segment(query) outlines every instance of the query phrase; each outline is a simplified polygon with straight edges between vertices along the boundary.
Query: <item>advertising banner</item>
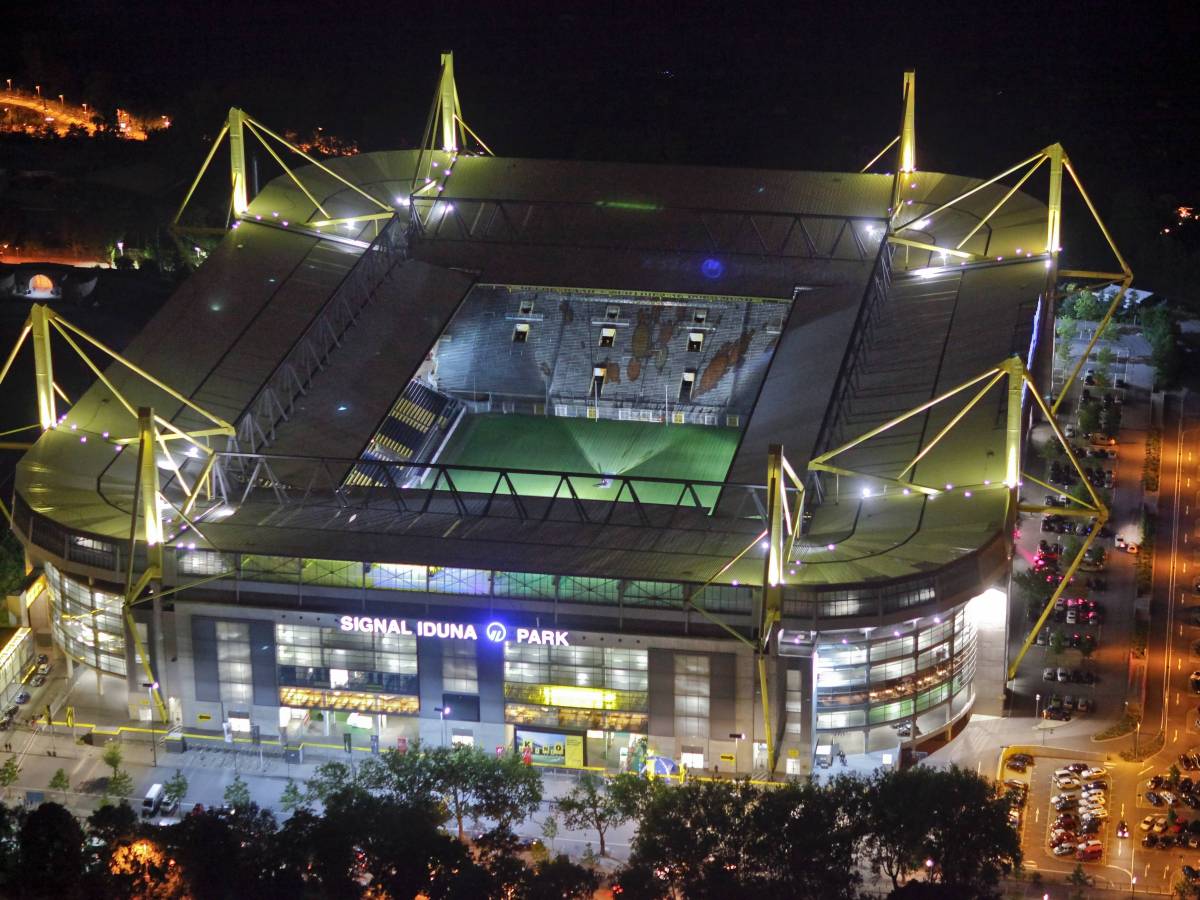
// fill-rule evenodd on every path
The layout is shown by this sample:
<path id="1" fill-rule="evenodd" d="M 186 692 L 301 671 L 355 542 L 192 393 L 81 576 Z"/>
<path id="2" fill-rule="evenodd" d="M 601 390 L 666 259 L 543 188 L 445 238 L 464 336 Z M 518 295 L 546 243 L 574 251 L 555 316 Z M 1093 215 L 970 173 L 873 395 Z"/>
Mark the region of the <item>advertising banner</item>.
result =
<path id="1" fill-rule="evenodd" d="M 582 767 L 584 763 L 584 743 L 582 735 L 567 735 L 520 729 L 516 729 L 516 745 L 518 753 L 528 757 L 532 763 L 540 765 L 575 767 Z"/>

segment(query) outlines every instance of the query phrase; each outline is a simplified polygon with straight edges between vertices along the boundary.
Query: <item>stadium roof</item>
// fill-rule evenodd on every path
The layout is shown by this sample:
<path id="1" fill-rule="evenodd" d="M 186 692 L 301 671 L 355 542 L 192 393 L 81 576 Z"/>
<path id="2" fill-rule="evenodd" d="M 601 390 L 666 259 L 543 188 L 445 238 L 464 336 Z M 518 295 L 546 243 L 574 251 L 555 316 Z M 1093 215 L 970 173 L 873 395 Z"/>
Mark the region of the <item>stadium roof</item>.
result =
<path id="1" fill-rule="evenodd" d="M 1024 255 L 1044 237 L 1046 207 L 1020 193 L 964 246 L 991 261 L 945 266 L 924 251 L 898 246 L 889 288 L 870 322 L 864 321 L 893 183 L 884 176 L 461 157 L 420 228 L 411 231 L 406 261 L 393 269 L 273 435 L 266 451 L 280 455 L 274 485 L 249 492 L 228 518 L 206 522 L 203 532 L 216 548 L 274 554 L 684 580 L 705 579 L 744 547 L 761 527 L 746 489 L 729 487 L 714 516 L 697 508 L 651 508 L 648 522 L 628 504 L 606 522 L 472 515 L 442 495 L 417 512 L 377 502 L 349 517 L 334 499 L 342 476 L 474 283 L 769 299 L 792 304 L 790 314 L 726 480 L 734 484 L 762 484 L 768 444 L 782 443 L 794 466 L 1016 353 L 1025 356 L 1046 258 Z M 291 182 L 282 177 L 266 186 L 243 219 L 127 349 L 125 356 L 230 423 L 244 419 L 268 382 L 338 296 L 382 224 L 378 219 L 318 227 L 319 211 Z M 980 548 L 1002 528 L 1003 495 L 864 498 L 847 482 L 816 509 L 798 582 L 855 583 L 925 571 Z M 33 509 L 68 527 L 118 539 L 128 535 L 135 460 L 104 441 L 79 442 L 81 434 L 129 435 L 129 421 L 99 383 L 77 401 L 63 427 L 44 433 L 18 466 L 17 490 Z M 1000 391 L 919 466 L 923 481 L 971 483 L 1005 444 Z M 396 151 L 330 161 L 332 168 L 365 191 L 396 201 L 403 225 L 417 161 L 415 152 Z M 856 467 L 867 471 L 914 451 L 954 413 L 938 409 L 887 441 L 857 450 Z M 902 195 L 914 218 L 979 182 L 956 176 L 914 172 Z M 1006 192 L 995 184 L 937 218 L 936 242 L 952 247 Z M 362 197 L 315 169 L 298 172 L 332 218 L 367 216 L 373 209 Z M 192 414 L 116 364 L 107 373 L 130 400 L 183 424 Z M 728 574 L 751 584 L 761 579 L 761 561 L 753 554 Z M 719 278 L 703 265 L 710 258 L 721 262 Z M 294 502 L 280 507 L 280 490 Z"/>

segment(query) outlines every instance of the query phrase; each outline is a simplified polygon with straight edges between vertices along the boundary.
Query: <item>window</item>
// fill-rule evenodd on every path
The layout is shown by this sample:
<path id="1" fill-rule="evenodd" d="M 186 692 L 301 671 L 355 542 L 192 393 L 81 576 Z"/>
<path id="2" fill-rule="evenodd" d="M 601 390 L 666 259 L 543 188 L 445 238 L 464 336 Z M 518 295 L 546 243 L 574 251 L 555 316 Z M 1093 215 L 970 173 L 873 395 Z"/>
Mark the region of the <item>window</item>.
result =
<path id="1" fill-rule="evenodd" d="M 606 327 L 601 329 L 599 344 L 600 347 L 606 347 L 610 348 L 614 346 L 616 332 L 615 328 Z"/>
<path id="2" fill-rule="evenodd" d="M 613 305 L 606 306 L 605 318 L 611 321 L 619 320 L 620 310 L 619 306 Z"/>
<path id="3" fill-rule="evenodd" d="M 218 621 L 216 627 L 218 669 L 221 702 L 247 709 L 251 703 L 251 670 L 249 636 L 249 627 L 246 623 Z"/>
<path id="4" fill-rule="evenodd" d="M 687 347 L 688 352 L 701 352 L 705 335 L 703 332 L 693 331 L 689 333 Z"/>
<path id="5" fill-rule="evenodd" d="M 529 335 L 529 325 L 523 323 L 517 325 L 514 329 L 512 340 L 513 343 L 526 343 Z"/>
<path id="6" fill-rule="evenodd" d="M 679 391 L 679 402 L 690 402 L 696 374 L 696 369 L 686 369 L 683 374 Z"/>
<path id="7" fill-rule="evenodd" d="M 443 691 L 461 694 L 478 694 L 478 683 L 476 657 L 476 641 L 447 640 L 443 642 L 442 671 Z"/>
<path id="8" fill-rule="evenodd" d="M 601 395 L 607 370 L 607 366 L 593 366 L 592 389 L 593 395 L 597 400 Z"/>
<path id="9" fill-rule="evenodd" d="M 707 309 L 701 308 L 693 310 L 693 323 L 699 325 L 705 323 L 707 318 Z"/>
<path id="10" fill-rule="evenodd" d="M 532 315 L 534 310 L 534 303 L 532 299 L 520 301 L 519 312 L 520 315 L 525 316 Z"/>
<path id="11" fill-rule="evenodd" d="M 709 734 L 709 656 L 676 654 L 674 658 L 675 730 L 676 737 L 696 737 L 707 738 Z"/>

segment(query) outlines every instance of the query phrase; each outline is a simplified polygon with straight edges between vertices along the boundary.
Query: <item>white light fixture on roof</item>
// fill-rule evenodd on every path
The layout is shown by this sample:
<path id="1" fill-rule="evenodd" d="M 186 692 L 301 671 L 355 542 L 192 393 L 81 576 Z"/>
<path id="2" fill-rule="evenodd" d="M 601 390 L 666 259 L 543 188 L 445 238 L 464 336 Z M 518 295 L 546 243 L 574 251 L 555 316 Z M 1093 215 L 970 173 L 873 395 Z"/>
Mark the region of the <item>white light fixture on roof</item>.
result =
<path id="1" fill-rule="evenodd" d="M 926 217 L 914 223 L 914 227 L 921 230 L 925 230 L 930 226 L 931 222 L 930 218 Z"/>

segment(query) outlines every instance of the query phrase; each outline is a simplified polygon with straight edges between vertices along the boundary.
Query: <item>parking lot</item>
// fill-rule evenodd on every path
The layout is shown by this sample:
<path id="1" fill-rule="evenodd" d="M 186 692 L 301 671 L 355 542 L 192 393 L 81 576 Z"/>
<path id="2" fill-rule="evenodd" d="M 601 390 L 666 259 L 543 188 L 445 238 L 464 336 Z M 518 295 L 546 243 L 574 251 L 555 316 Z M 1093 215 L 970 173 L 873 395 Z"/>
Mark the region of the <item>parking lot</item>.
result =
<path id="1" fill-rule="evenodd" d="M 1113 774 L 1100 759 L 1030 754 L 1035 760 L 1023 773 L 1005 767 L 1004 781 L 1021 781 L 1028 785 L 1021 823 L 1022 848 L 1027 866 L 1044 873 L 1070 873 L 1078 862 L 1088 871 L 1098 873 L 1109 865 L 1109 855 L 1119 855 L 1126 840 L 1115 837 L 1124 808 L 1109 809 Z M 1071 780 L 1055 781 L 1055 771 L 1064 772 L 1069 768 L 1078 770 L 1070 776 Z M 1101 785 L 1106 787 L 1088 794 L 1090 801 L 1084 801 L 1084 784 Z M 1075 798 L 1055 808 L 1054 798 L 1071 793 Z M 1091 766 L 1101 771 L 1085 781 L 1080 775 Z M 1101 754 L 1082 754 L 1097 758 Z"/>
<path id="2" fill-rule="evenodd" d="M 1019 824 L 1026 868 L 1047 875 L 1068 875 L 1078 863 L 1100 885 L 1129 886 L 1136 875 L 1139 885 L 1155 881 L 1171 885 L 1182 876 L 1200 881 L 1200 746 L 1193 757 L 1187 760 L 1190 771 L 1178 761 L 1175 770 L 1160 772 L 1149 766 L 1137 772 L 1130 764 L 1103 762 L 1099 753 L 1054 754 L 1043 755 L 1035 750 L 1028 751 L 1035 761 L 1021 773 L 1005 766 L 1002 779 L 1027 783 L 1027 797 Z M 1102 806 L 1108 814 L 1092 824 L 1093 834 L 1079 833 L 1084 820 L 1078 800 L 1056 810 L 1052 798 L 1073 791 L 1082 795 L 1085 779 L 1080 777 L 1080 787 L 1060 787 L 1054 773 L 1088 766 L 1106 770 L 1102 776 L 1090 780 L 1106 782 Z M 1080 858 L 1077 847 L 1083 841 L 1099 841 L 1099 849 Z M 1061 815 L 1076 816 L 1074 830 L 1059 827 Z M 1152 790 L 1159 802 L 1147 796 Z"/>

